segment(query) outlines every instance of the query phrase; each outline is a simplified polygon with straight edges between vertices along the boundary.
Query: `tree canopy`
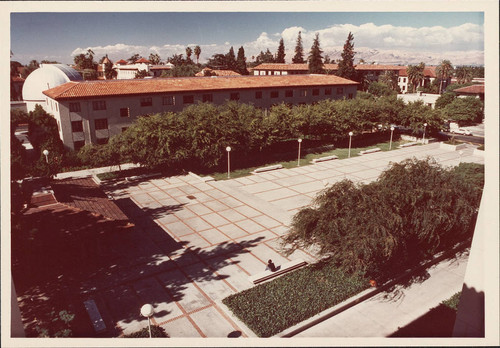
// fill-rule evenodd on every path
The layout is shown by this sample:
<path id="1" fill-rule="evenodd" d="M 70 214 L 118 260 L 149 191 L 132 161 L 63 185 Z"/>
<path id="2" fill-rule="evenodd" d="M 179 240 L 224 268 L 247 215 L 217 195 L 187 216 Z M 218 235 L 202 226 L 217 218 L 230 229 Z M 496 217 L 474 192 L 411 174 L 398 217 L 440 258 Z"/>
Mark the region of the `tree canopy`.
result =
<path id="1" fill-rule="evenodd" d="M 470 239 L 473 232 L 482 190 L 481 181 L 464 180 L 462 176 L 472 172 L 477 175 L 477 171 L 467 170 L 444 169 L 430 159 L 422 160 L 411 159 L 394 164 L 382 174 L 377 181 L 369 184 L 355 184 L 348 180 L 341 181 L 324 190 L 315 198 L 312 206 L 303 209 L 294 216 L 289 234 L 284 237 L 284 244 L 290 253 L 297 248 L 317 247 L 321 254 L 330 256 L 340 267 L 349 272 L 362 272 L 372 277 L 389 278 L 427 258 L 432 257 L 435 253 L 452 247 L 457 243 Z"/>
<path id="2" fill-rule="evenodd" d="M 347 38 L 347 39 L 343 47 L 343 51 L 341 55 L 341 58 L 338 65 L 337 75 L 351 80 L 356 80 L 357 74 L 354 65 L 354 57 L 356 52 L 354 50 L 354 37 L 350 31 Z"/>
<path id="3" fill-rule="evenodd" d="M 285 50 L 284 42 L 283 38 L 281 38 L 279 43 L 278 50 L 277 50 L 275 62 L 278 63 L 285 63 L 285 55 L 286 57 Z"/>
<path id="4" fill-rule="evenodd" d="M 301 35 L 301 32 L 299 31 L 296 43 L 295 50 L 295 54 L 293 58 L 292 57 L 292 62 L 296 64 L 305 63 L 304 57 L 304 53 Z"/>
<path id="5" fill-rule="evenodd" d="M 324 73 L 322 57 L 323 52 L 320 47 L 319 36 L 319 34 L 317 33 L 313 42 L 310 53 L 308 59 L 308 65 L 309 73 L 314 74 L 320 74 Z"/>

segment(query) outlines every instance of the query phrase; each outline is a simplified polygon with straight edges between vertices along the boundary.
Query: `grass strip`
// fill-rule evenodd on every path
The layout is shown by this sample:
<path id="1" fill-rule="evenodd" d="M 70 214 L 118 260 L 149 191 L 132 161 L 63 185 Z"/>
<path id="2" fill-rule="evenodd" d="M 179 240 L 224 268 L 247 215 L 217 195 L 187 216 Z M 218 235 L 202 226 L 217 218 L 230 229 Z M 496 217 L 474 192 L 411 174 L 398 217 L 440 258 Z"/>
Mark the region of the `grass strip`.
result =
<path id="1" fill-rule="evenodd" d="M 274 280 L 256 286 L 223 299 L 223 303 L 259 337 L 270 337 L 327 309 L 361 292 L 370 286 L 367 279 L 359 275 L 346 274 L 338 269 L 330 261 L 322 261 L 284 275 Z"/>
<path id="2" fill-rule="evenodd" d="M 302 166 L 311 165 L 313 159 L 327 156 L 336 155 L 340 159 L 348 158 L 349 152 L 349 148 L 336 148 L 336 149 L 319 153 L 311 153 L 301 157 L 300 164 Z M 233 170 L 230 172 L 231 179 L 252 175 L 249 173 L 258 168 L 277 164 L 281 164 L 285 168 L 292 168 L 297 167 L 298 159 L 293 159 L 295 160 L 283 162 L 276 161 L 272 163 L 265 164 L 258 167 L 252 167 Z M 351 147 L 350 157 L 355 157 L 359 156 L 359 152 L 362 151 L 378 147 L 383 151 L 396 150 L 400 144 L 406 143 L 408 141 L 393 141 L 391 148 L 389 150 L 390 142 L 384 142 L 364 147 Z M 227 172 L 215 172 L 207 175 L 212 177 L 216 180 L 227 180 Z"/>

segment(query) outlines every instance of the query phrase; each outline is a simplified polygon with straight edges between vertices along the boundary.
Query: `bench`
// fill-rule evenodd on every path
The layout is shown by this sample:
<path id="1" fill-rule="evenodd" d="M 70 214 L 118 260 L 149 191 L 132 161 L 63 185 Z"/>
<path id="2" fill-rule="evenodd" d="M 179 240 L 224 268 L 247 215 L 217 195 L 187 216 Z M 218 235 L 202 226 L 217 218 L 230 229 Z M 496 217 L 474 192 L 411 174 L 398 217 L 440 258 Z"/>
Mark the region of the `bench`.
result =
<path id="1" fill-rule="evenodd" d="M 162 175 L 161 173 L 153 173 L 151 174 L 146 174 L 135 176 L 127 177 L 124 179 L 128 182 L 131 182 L 136 181 L 143 180 Z"/>
<path id="2" fill-rule="evenodd" d="M 371 148 L 373 149 L 363 150 L 365 151 L 360 151 L 359 154 L 360 155 L 368 154 L 381 151 L 381 149 L 379 148 Z"/>
<path id="3" fill-rule="evenodd" d="M 408 142 L 410 143 L 405 143 L 398 146 L 399 148 L 403 148 L 413 146 L 419 144 L 416 142 Z"/>
<path id="4" fill-rule="evenodd" d="M 94 300 L 90 299 L 91 300 L 84 301 L 84 305 L 96 332 L 97 333 L 103 332 L 106 331 L 106 326 L 102 318 L 100 313 Z"/>
<path id="5" fill-rule="evenodd" d="M 251 172 L 253 174 L 269 171 L 274 170 L 281 169 L 284 167 L 280 164 L 276 165 L 272 165 L 272 166 L 258 168 Z"/>
<path id="6" fill-rule="evenodd" d="M 330 155 L 332 156 L 327 156 L 319 158 L 316 158 L 311 161 L 314 163 L 322 162 L 326 161 L 338 159 L 338 156 L 334 155 Z"/>
<path id="7" fill-rule="evenodd" d="M 249 279 L 253 284 L 258 284 L 271 279 L 288 272 L 306 265 L 308 263 L 300 259 L 297 259 L 284 264 L 277 267 L 278 269 L 273 272 L 269 270 L 266 270 L 260 273 L 250 276 Z"/>

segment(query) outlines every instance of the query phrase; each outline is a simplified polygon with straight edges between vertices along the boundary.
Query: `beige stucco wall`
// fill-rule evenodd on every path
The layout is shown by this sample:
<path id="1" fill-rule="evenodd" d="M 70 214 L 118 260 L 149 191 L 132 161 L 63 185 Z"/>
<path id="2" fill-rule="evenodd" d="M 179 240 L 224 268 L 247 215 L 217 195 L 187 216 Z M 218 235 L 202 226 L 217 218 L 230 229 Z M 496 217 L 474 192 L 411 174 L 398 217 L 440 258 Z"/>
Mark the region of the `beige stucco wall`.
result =
<path id="1" fill-rule="evenodd" d="M 60 135 L 65 145 L 73 149 L 74 141 L 83 140 L 87 143 L 96 143 L 98 138 L 108 138 L 122 132 L 122 128 L 130 126 L 139 116 L 163 112 L 179 112 L 185 107 L 193 104 L 183 104 L 183 96 L 194 95 L 194 103 L 203 102 L 203 94 L 212 94 L 214 104 L 221 104 L 230 99 L 230 94 L 234 92 L 239 93 L 239 103 L 250 103 L 257 107 L 264 108 L 269 108 L 273 105 L 283 102 L 295 105 L 303 103 L 308 104 L 325 99 L 339 99 L 348 98 L 350 93 L 354 98 L 356 94 L 356 86 L 335 86 L 292 88 L 285 87 L 260 89 L 211 91 L 201 92 L 189 92 L 140 96 L 126 96 L 60 101 L 57 112 L 52 112 L 60 123 Z M 95 130 L 94 120 L 105 117 L 108 121 L 108 130 Z M 71 121 L 83 120 L 83 132 L 73 133 L 71 127 Z M 93 110 L 92 101 L 106 100 L 106 110 Z M 69 112 L 69 102 L 80 102 L 81 112 Z M 163 97 L 171 95 L 175 97 L 175 105 L 163 105 Z M 141 99 L 145 97 L 152 97 L 152 106 L 141 106 Z M 129 117 L 120 117 L 120 108 L 129 108 Z M 293 97 L 285 97 L 285 90 L 293 90 Z M 262 91 L 262 99 L 255 99 L 255 91 Z M 332 95 L 325 95 L 325 88 L 332 88 Z M 271 92 L 276 91 L 280 94 L 277 98 L 271 98 Z M 312 93 L 315 88 L 319 88 L 319 95 L 313 97 Z M 337 88 L 343 87 L 343 94 L 337 94 Z M 306 90 L 305 96 L 300 96 L 301 90 Z"/>

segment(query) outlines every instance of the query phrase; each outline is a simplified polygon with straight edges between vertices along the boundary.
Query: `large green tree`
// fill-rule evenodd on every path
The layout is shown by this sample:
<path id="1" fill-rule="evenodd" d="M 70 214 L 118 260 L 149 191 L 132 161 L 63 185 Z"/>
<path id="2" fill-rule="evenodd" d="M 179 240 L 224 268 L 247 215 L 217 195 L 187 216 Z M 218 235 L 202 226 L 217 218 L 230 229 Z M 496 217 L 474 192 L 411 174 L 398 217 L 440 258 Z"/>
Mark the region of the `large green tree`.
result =
<path id="1" fill-rule="evenodd" d="M 199 45 L 198 45 L 196 46 L 195 46 L 194 50 L 194 54 L 196 58 L 196 63 L 199 64 L 199 58 L 201 53 L 201 49 Z"/>
<path id="2" fill-rule="evenodd" d="M 185 51 L 186 51 L 186 59 L 188 64 L 192 64 L 191 55 L 193 54 L 193 50 L 189 47 L 187 47 Z"/>
<path id="3" fill-rule="evenodd" d="M 442 109 L 443 117 L 448 120 L 456 121 L 462 126 L 466 125 L 470 125 L 480 123 L 484 116 L 484 107 L 483 102 L 477 98 L 473 97 L 467 97 L 465 98 L 455 98 L 452 102 L 448 104 Z"/>
<path id="4" fill-rule="evenodd" d="M 305 63 L 304 57 L 304 53 L 301 35 L 301 32 L 299 31 L 296 43 L 295 50 L 295 54 L 293 58 L 292 59 L 292 63 L 298 64 Z"/>
<path id="5" fill-rule="evenodd" d="M 450 79 L 453 75 L 454 69 L 452 63 L 448 60 L 444 60 L 437 66 L 436 70 L 436 74 L 439 80 L 439 93 L 440 95 L 443 89 L 443 83 L 446 84 L 449 78 Z"/>
<path id="6" fill-rule="evenodd" d="M 362 272 L 369 276 L 383 279 L 390 278 L 443 250 L 447 250 L 460 242 L 470 240 L 473 232 L 482 190 L 481 184 L 465 180 L 454 170 L 442 168 L 430 159 L 420 161 L 413 159 L 394 164 L 380 176 L 377 181 L 369 184 L 355 184 L 348 180 L 341 181 L 326 189 L 315 198 L 312 206 L 303 209 L 294 216 L 289 234 L 285 236 L 284 243 L 289 253 L 298 248 L 316 247 L 321 254 L 330 256 L 338 266 L 349 272 Z"/>
<path id="7" fill-rule="evenodd" d="M 418 86 L 420 85 L 424 78 L 424 75 L 425 63 L 421 62 L 419 65 L 409 65 L 407 69 L 408 80 L 410 83 L 412 87 L 413 92 L 415 93 Z"/>
<path id="8" fill-rule="evenodd" d="M 458 84 L 463 84 L 471 82 L 473 78 L 473 71 L 470 67 L 464 66 L 460 66 L 455 69 L 455 74 L 457 81 Z"/>
<path id="9" fill-rule="evenodd" d="M 161 61 L 161 58 L 159 54 L 155 53 L 150 53 L 149 58 L 148 60 L 154 65 L 159 65 Z"/>
<path id="10" fill-rule="evenodd" d="M 247 69 L 245 53 L 243 46 L 242 46 L 238 49 L 238 53 L 236 61 L 236 71 L 242 75 L 248 75 L 249 73 Z"/>
<path id="11" fill-rule="evenodd" d="M 235 71 L 237 66 L 236 58 L 233 47 L 231 46 L 229 51 L 226 55 L 226 65 L 229 70 L 231 70 Z"/>
<path id="12" fill-rule="evenodd" d="M 285 63 L 285 55 L 286 57 L 285 50 L 284 41 L 282 37 L 279 42 L 278 50 L 277 50 L 275 62 L 278 63 Z"/>
<path id="13" fill-rule="evenodd" d="M 323 65 L 322 56 L 323 51 L 321 49 L 319 39 L 319 34 L 317 33 L 313 42 L 308 58 L 308 65 L 309 73 L 312 74 L 320 74 L 324 73 Z"/>
<path id="14" fill-rule="evenodd" d="M 343 47 L 343 51 L 341 55 L 341 58 L 338 65 L 337 75 L 351 80 L 357 80 L 357 74 L 354 65 L 354 57 L 356 52 L 354 50 L 354 37 L 350 31 L 347 38 L 347 39 Z"/>

